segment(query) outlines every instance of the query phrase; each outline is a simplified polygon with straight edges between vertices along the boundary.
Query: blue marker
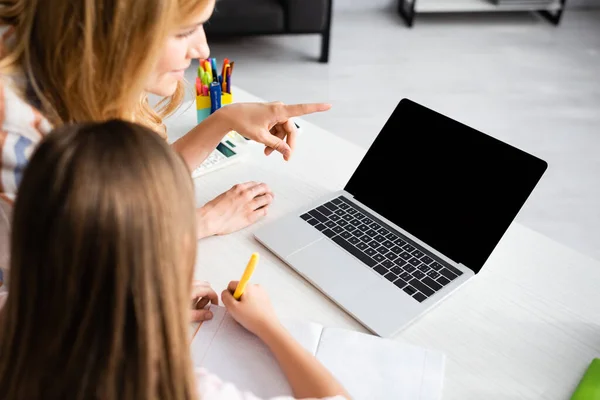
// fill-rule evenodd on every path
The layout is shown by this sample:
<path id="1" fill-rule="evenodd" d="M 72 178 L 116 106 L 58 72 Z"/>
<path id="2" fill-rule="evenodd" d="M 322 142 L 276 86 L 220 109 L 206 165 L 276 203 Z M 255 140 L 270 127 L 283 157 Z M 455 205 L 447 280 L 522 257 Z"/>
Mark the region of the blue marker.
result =
<path id="1" fill-rule="evenodd" d="M 211 114 L 213 113 L 221 107 L 221 97 L 222 93 L 221 86 L 218 81 L 217 79 L 216 83 L 213 79 L 213 81 L 210 85 L 210 89 L 211 109 Z"/>

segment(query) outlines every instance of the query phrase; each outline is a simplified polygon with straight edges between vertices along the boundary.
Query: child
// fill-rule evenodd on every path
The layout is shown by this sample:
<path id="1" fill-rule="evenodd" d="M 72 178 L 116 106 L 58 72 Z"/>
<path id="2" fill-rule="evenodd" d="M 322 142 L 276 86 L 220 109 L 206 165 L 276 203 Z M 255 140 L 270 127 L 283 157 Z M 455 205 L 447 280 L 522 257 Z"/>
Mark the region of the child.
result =
<path id="1" fill-rule="evenodd" d="M 203 371 L 193 371 L 189 347 L 190 301 L 193 297 L 192 280 L 196 248 L 193 184 L 184 162 L 160 137 L 148 129 L 130 123 L 115 120 L 99 124 L 66 125 L 43 139 L 25 171 L 14 209 L 11 243 L 11 277 L 7 301 L 0 314 L 0 399 L 206 399 L 255 399 Z M 233 281 L 221 297 L 234 318 L 264 341 L 273 350 L 297 397 L 347 396 L 344 389 L 318 361 L 301 347 L 280 325 L 263 290 L 257 286 L 248 286 L 240 302 L 230 295 L 237 285 Z M 213 291 L 201 291 L 200 305 L 217 300 Z"/>

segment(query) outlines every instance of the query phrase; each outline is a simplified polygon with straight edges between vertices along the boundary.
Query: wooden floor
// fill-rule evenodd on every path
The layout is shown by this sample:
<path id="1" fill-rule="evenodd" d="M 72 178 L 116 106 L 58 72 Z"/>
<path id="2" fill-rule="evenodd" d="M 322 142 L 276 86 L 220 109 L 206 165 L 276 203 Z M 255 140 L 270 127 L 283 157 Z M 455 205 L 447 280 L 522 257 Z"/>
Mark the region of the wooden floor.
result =
<path id="1" fill-rule="evenodd" d="M 212 43 L 212 55 L 220 59 L 227 57 L 236 61 L 234 83 L 265 99 L 292 102 L 327 101 L 334 105 L 329 112 L 308 117 L 311 121 L 363 147 L 368 147 L 400 99 L 408 97 L 549 161 L 550 168 L 518 217 L 521 223 L 577 250 L 600 259 L 600 11 L 569 11 L 558 29 L 533 14 L 515 13 L 419 16 L 413 29 L 406 28 L 395 13 L 382 11 L 362 12 L 338 12 L 334 17 L 330 64 L 315 63 L 321 41 L 315 36 L 288 36 L 244 38 Z"/>

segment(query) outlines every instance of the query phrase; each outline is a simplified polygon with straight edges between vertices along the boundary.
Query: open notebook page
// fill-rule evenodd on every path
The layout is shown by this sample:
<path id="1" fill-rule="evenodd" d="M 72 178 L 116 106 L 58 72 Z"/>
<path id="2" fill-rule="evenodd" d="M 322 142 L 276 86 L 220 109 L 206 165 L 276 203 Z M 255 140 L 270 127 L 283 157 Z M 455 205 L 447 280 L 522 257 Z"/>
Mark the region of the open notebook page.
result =
<path id="1" fill-rule="evenodd" d="M 238 389 L 251 392 L 259 397 L 268 398 L 283 395 L 291 395 L 292 391 L 276 360 L 268 348 L 257 337 L 246 330 L 241 326 L 226 312 L 224 307 L 211 305 L 210 309 L 213 313 L 213 319 L 203 323 L 197 332 L 191 344 L 191 349 L 194 366 L 206 368 L 209 372 L 216 375 L 223 381 L 234 383 Z M 311 353 L 315 354 L 323 327 L 317 324 L 295 321 L 281 321 L 299 343 Z"/>

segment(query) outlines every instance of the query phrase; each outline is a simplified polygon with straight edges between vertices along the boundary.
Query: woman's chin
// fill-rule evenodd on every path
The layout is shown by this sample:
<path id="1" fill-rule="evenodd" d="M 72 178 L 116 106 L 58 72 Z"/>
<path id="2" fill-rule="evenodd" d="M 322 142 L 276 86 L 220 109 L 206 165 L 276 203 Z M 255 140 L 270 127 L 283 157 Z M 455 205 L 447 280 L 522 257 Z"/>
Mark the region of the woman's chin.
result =
<path id="1" fill-rule="evenodd" d="M 167 84 L 156 85 L 146 89 L 148 93 L 151 93 L 158 96 L 164 97 L 168 97 L 173 95 L 176 91 L 178 84 L 178 80 L 174 80 L 174 81 Z"/>

